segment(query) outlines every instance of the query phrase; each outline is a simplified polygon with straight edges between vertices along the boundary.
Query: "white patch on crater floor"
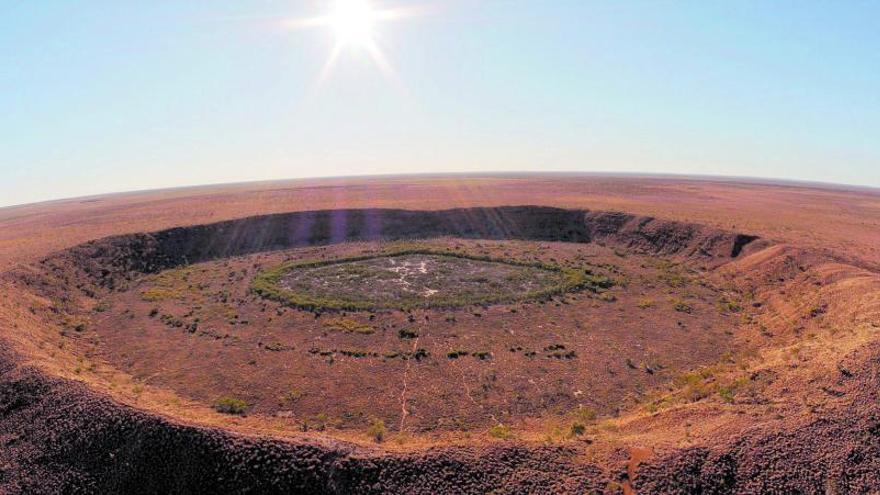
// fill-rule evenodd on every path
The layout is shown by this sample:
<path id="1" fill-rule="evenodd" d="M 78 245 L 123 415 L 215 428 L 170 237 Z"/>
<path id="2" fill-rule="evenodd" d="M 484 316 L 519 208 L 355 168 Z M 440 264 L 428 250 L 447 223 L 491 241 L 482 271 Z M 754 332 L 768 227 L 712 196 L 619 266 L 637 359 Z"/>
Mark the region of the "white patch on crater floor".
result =
<path id="1" fill-rule="evenodd" d="M 427 274 L 428 272 L 427 261 L 423 260 L 417 263 L 406 260 L 402 261 L 400 265 L 397 265 L 397 261 L 390 257 L 390 262 L 392 266 L 389 270 L 398 274 L 407 275 L 416 272 L 423 274 Z"/>
<path id="2" fill-rule="evenodd" d="M 428 260 L 422 260 L 418 262 L 414 262 L 407 260 L 402 260 L 398 266 L 398 260 L 393 258 L 388 258 L 391 266 L 387 269 L 401 277 L 395 281 L 400 285 L 402 290 L 409 292 L 415 292 L 410 288 L 411 284 L 407 279 L 407 277 L 417 272 L 421 274 L 428 274 Z M 429 297 L 439 292 L 438 290 L 428 288 L 420 293 L 425 297 Z"/>

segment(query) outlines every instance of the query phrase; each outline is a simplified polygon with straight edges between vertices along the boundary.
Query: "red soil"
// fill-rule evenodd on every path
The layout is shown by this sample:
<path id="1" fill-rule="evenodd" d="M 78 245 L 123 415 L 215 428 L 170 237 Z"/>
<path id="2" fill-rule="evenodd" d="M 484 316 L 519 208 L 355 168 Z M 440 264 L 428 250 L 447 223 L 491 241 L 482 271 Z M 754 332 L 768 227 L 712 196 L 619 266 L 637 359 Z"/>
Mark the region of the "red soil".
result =
<path id="1" fill-rule="evenodd" d="M 0 266 L 4 267 L 0 337 L 0 487 L 6 492 L 306 491 L 311 492 L 616 492 L 659 493 L 873 492 L 879 488 L 880 336 L 880 194 L 874 191 L 712 181 L 549 176 L 536 177 L 339 180 L 233 186 L 122 195 L 0 210 Z M 288 310 L 283 323 L 267 320 L 282 307 L 247 294 L 245 281 L 207 275 L 201 282 L 230 290 L 248 324 L 231 326 L 241 344 L 224 346 L 143 316 L 153 307 L 139 295 L 150 283 L 144 275 L 190 263 L 238 269 L 319 250 L 300 246 L 359 237 L 364 243 L 316 249 L 363 251 L 375 240 L 414 231 L 460 238 L 441 242 L 518 255 L 569 260 L 590 256 L 638 280 L 612 289 L 614 303 L 586 293 L 564 296 L 566 304 L 523 304 L 456 313 L 457 326 L 445 327 L 438 311 L 424 310 L 413 315 L 428 338 L 417 344 L 433 351 L 426 362 L 341 359 L 335 369 L 298 353 L 318 336 L 333 347 L 355 342 L 384 349 L 400 340 L 394 329 L 413 323 L 402 313 L 379 314 L 374 322 L 382 331 L 368 335 L 327 332 L 314 316 Z M 279 216 L 80 244 L 101 237 L 278 212 L 380 206 L 423 210 L 505 204 L 537 204 L 656 215 L 674 222 L 621 215 L 540 210 L 469 210 L 439 214 L 381 213 L 383 229 L 370 231 L 372 213 L 328 213 L 327 219 L 347 217 L 346 232 L 312 230 L 308 237 L 253 234 L 297 231 L 279 227 L 323 216 Z M 374 445 L 358 421 L 333 425 L 326 432 L 301 432 L 301 419 L 329 410 L 338 418 L 354 408 L 385 419 L 393 441 Z M 552 333 L 574 347 L 578 359 L 548 361 L 542 371 L 501 351 L 510 347 L 541 347 L 550 321 L 559 326 Z M 276 377 L 292 369 L 305 391 L 293 417 L 269 417 L 285 410 L 269 399 L 281 391 Z M 209 405 L 220 390 L 254 393 L 254 407 L 247 418 L 217 414 Z M 639 307 L 640 300 L 682 297 L 691 302 L 698 332 L 681 333 L 674 307 Z M 693 288 L 662 285 L 658 258 L 695 268 Z M 493 352 L 490 361 L 435 358 L 466 335 L 470 345 Z M 483 380 L 491 366 L 499 384 L 475 402 L 457 392 Z M 182 318 L 198 294 L 160 303 L 160 311 Z M 600 417 L 578 417 L 577 383 Z M 640 368 L 647 348 L 661 358 L 663 370 L 652 374 Z M 526 344 L 502 333 L 490 338 L 482 328 L 527 330 Z M 550 384 L 521 388 L 539 377 L 559 376 L 560 396 Z M 468 426 L 434 430 L 443 418 L 463 418 Z M 266 341 L 296 350 L 269 351 L 256 345 Z M 320 396 L 329 371 L 338 385 Z M 572 331 L 586 322 L 596 332 L 585 335 Z M 574 422 L 584 422 L 583 433 L 566 434 Z M 510 431 L 487 428 L 500 418 Z M 303 331 L 295 334 L 282 330 L 288 323 Z M 515 393 L 528 398 L 517 411 Z M 259 355 L 258 367 L 247 364 L 248 356 Z M 131 321 L 144 328 L 133 334 Z"/>

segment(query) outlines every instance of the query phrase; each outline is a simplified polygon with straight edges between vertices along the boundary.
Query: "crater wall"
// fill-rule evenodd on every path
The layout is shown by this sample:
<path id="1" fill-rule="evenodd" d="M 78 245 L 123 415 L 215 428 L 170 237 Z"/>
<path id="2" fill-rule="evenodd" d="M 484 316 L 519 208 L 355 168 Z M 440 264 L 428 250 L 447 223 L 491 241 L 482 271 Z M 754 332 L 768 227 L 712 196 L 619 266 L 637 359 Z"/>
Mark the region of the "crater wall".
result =
<path id="1" fill-rule="evenodd" d="M 100 286 L 112 289 L 119 281 L 181 265 L 226 257 L 287 248 L 355 241 L 442 237 L 577 242 L 598 242 L 647 253 L 701 258 L 707 262 L 728 260 L 737 256 L 758 237 L 695 224 L 663 220 L 617 212 L 596 212 L 533 206 L 508 207 L 454 209 L 434 211 L 417 211 L 386 209 L 332 210 L 287 213 L 246 218 L 209 224 L 175 228 L 156 232 L 117 236 L 91 241 L 54 255 L 43 261 L 43 266 L 60 275 L 68 264 L 80 270 Z"/>

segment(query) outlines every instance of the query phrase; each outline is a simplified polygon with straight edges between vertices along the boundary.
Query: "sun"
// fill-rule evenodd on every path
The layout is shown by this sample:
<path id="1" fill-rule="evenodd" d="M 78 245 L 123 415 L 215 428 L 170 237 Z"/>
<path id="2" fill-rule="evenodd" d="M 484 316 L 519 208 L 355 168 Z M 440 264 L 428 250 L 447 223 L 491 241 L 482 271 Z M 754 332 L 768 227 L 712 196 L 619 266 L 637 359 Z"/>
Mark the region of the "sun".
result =
<path id="1" fill-rule="evenodd" d="M 346 48 L 361 52 L 365 52 L 386 76 L 395 80 L 391 66 L 385 57 L 376 40 L 375 28 L 380 22 L 400 20 L 424 13 L 424 6 L 420 7 L 375 8 L 371 0 L 333 0 L 328 12 L 321 16 L 311 18 L 288 20 L 284 24 L 292 28 L 314 27 L 318 26 L 330 28 L 335 37 L 335 42 L 327 61 L 318 78 L 319 83 L 327 77 Z"/>
<path id="2" fill-rule="evenodd" d="M 373 42 L 373 29 L 377 14 L 368 0 L 336 0 L 332 10 L 328 17 L 327 22 L 335 34 L 338 43 L 346 45 L 367 46 Z"/>

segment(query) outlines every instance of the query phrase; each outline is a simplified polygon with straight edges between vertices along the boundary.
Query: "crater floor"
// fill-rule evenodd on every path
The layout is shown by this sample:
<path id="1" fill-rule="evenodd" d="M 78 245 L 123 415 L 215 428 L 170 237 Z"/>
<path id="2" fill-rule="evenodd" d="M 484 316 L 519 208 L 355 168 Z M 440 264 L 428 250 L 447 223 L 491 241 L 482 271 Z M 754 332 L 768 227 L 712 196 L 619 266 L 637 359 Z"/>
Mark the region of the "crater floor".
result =
<path id="1" fill-rule="evenodd" d="M 335 306 L 360 306 L 367 309 L 402 309 L 413 307 L 463 306 L 485 301 L 503 301 L 520 299 L 531 294 L 537 295 L 564 282 L 562 271 L 540 266 L 518 263 L 513 260 L 474 259 L 460 254 L 404 253 L 365 258 L 296 266 L 285 269 L 277 285 L 292 296 L 335 302 Z"/>
<path id="2" fill-rule="evenodd" d="M 378 417 L 393 433 L 464 432 L 501 423 L 514 425 L 574 414 L 612 414 L 640 401 L 645 394 L 695 367 L 734 351 L 732 335 L 739 318 L 722 303 L 727 297 L 725 290 L 710 283 L 702 271 L 659 257 L 631 254 L 593 244 L 441 239 L 421 242 L 420 247 L 451 255 L 382 256 L 390 246 L 378 243 L 348 243 L 327 247 L 294 249 L 194 264 L 146 277 L 124 291 L 108 295 L 93 319 L 97 355 L 149 385 L 169 389 L 207 405 L 231 398 L 242 403 L 245 413 L 280 417 L 290 429 L 364 430 Z M 255 278 L 279 265 L 309 263 L 311 267 L 287 270 L 281 280 L 288 288 L 318 292 L 328 297 L 391 300 L 402 297 L 480 297 L 481 291 L 498 289 L 512 297 L 559 282 L 564 272 L 580 271 L 613 281 L 609 288 L 569 292 L 541 299 L 459 307 L 389 310 L 381 304 L 374 310 L 351 311 L 305 310 L 259 296 L 252 289 Z M 507 263 L 481 260 L 506 259 Z"/>

